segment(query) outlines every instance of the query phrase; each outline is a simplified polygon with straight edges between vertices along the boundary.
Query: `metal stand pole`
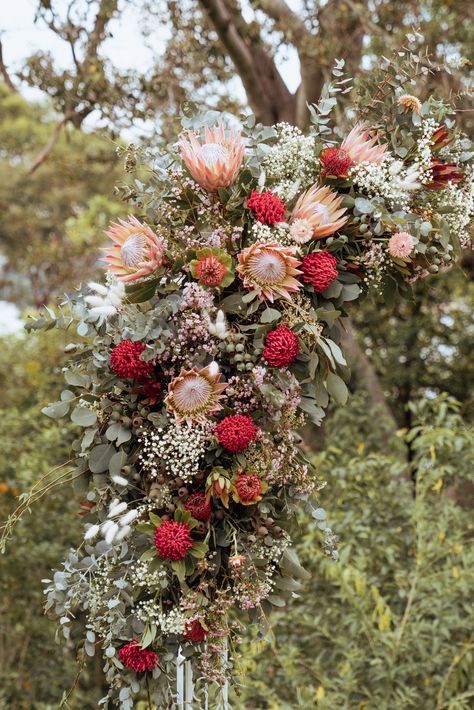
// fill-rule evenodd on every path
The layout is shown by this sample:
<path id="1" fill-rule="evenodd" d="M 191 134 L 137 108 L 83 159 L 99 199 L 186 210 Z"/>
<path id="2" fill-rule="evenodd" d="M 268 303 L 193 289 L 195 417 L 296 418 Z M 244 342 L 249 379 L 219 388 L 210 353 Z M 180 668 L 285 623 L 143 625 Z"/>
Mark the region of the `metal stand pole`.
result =
<path id="1" fill-rule="evenodd" d="M 176 662 L 176 710 L 193 710 L 194 696 L 194 683 L 192 665 L 190 661 L 187 661 L 181 652 L 179 647 Z M 230 710 L 228 696 L 230 692 L 227 679 L 221 691 L 221 697 L 220 710 Z M 204 689 L 204 706 L 203 710 L 209 710 L 209 695 L 207 685 Z M 228 656 L 228 649 L 227 645 L 222 655 L 222 662 L 224 667 L 227 668 Z"/>

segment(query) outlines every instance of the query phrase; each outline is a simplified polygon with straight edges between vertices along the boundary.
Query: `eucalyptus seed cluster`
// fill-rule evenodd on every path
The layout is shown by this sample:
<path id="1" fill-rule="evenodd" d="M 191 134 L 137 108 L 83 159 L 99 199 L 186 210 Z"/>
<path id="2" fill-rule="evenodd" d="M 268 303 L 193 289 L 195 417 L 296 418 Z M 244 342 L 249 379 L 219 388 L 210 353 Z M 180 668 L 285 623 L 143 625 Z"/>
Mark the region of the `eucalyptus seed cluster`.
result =
<path id="1" fill-rule="evenodd" d="M 250 372 L 260 359 L 262 352 L 262 348 L 257 348 L 252 345 L 251 349 L 247 349 L 248 341 L 244 334 L 233 332 L 229 336 L 226 342 L 220 343 L 219 348 L 226 353 L 230 363 L 236 367 L 237 371 L 242 372 L 246 371 Z"/>
<path id="2" fill-rule="evenodd" d="M 109 424 L 116 423 L 123 427 L 123 428 L 131 430 L 132 434 L 138 435 L 150 411 L 148 406 L 137 404 L 136 408 L 132 409 L 126 404 L 117 402 L 112 405 L 110 415 Z"/>

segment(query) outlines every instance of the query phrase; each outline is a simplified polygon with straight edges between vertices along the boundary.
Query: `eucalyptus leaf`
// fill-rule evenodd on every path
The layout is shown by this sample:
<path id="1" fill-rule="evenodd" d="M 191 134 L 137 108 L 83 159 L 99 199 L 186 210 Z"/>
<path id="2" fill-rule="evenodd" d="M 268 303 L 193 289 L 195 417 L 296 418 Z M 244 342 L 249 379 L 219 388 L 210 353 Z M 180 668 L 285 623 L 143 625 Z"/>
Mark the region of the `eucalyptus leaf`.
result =
<path id="1" fill-rule="evenodd" d="M 72 411 L 71 416 L 71 420 L 76 424 L 80 426 L 87 427 L 91 426 L 95 424 L 97 420 L 97 413 L 87 407 L 79 406 Z"/>
<path id="2" fill-rule="evenodd" d="M 67 401 L 60 401 L 50 404 L 42 409 L 41 412 L 47 416 L 51 418 L 61 418 L 65 416 L 68 412 L 71 404 Z"/>
<path id="3" fill-rule="evenodd" d="M 90 451 L 89 462 L 89 467 L 92 473 L 101 473 L 108 470 L 110 460 L 116 451 L 115 447 L 111 444 L 100 444 Z"/>
<path id="4" fill-rule="evenodd" d="M 281 317 L 281 312 L 276 309 L 268 307 L 261 315 L 260 320 L 261 323 L 269 323 L 273 322 Z"/>

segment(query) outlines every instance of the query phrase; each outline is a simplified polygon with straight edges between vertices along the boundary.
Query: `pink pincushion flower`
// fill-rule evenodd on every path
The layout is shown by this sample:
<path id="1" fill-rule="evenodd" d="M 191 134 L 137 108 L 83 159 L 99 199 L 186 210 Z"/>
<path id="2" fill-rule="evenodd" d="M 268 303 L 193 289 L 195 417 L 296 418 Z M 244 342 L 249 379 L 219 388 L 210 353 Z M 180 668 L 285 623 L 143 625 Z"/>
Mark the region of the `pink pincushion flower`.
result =
<path id="1" fill-rule="evenodd" d="M 107 265 L 107 269 L 117 276 L 119 281 L 128 282 L 149 276 L 158 270 L 163 264 L 166 246 L 166 241 L 154 233 L 148 225 L 142 223 L 133 216 L 129 216 L 127 221 L 121 220 L 117 223 L 111 223 L 109 230 L 104 232 L 115 244 L 102 250 L 105 254 L 104 260 Z"/>
<path id="2" fill-rule="evenodd" d="M 243 160 L 245 150 L 240 133 L 229 132 L 227 136 L 223 125 L 220 124 L 211 129 L 206 126 L 204 139 L 200 142 L 195 134 L 191 132 L 181 135 L 179 141 L 179 147 L 181 155 L 190 173 L 196 182 L 209 192 L 214 192 L 221 188 L 228 188 L 235 182 Z"/>
<path id="3" fill-rule="evenodd" d="M 414 246 L 414 239 L 412 235 L 406 232 L 398 232 L 400 233 L 393 234 L 388 243 L 388 251 L 392 257 L 405 258 L 409 256 L 413 250 Z"/>

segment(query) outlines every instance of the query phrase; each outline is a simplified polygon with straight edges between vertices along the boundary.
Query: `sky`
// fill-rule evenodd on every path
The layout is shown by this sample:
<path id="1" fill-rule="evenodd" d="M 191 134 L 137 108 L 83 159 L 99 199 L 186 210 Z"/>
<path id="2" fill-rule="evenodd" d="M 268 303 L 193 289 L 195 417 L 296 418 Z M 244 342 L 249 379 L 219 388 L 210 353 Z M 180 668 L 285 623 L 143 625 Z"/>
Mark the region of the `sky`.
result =
<path id="1" fill-rule="evenodd" d="M 4 61 L 13 79 L 15 71 L 20 69 L 26 57 L 39 50 L 48 50 L 53 56 L 55 63 L 60 67 L 68 67 L 71 62 L 70 52 L 65 42 L 63 42 L 41 22 L 34 23 L 35 12 L 38 5 L 38 0 L 0 0 L 0 34 L 3 46 Z M 153 52 L 148 45 L 152 43 L 155 52 L 159 52 L 166 39 L 162 30 L 151 35 L 146 42 L 143 40 L 140 16 L 133 3 L 128 0 L 123 5 L 125 9 L 118 19 L 112 22 L 109 27 L 113 35 L 103 43 L 101 50 L 120 69 L 141 69 L 151 65 L 153 61 Z M 0 300 L 0 335 L 17 332 L 23 327 L 18 311 L 14 305 Z M 295 51 L 290 51 L 284 61 L 280 62 L 279 67 L 283 77 L 291 91 L 295 91 L 299 83 L 299 62 Z M 123 135 L 124 139 L 132 141 L 143 134 L 143 129 L 152 131 L 154 126 L 139 124 L 139 134 L 130 129 Z M 38 90 L 22 87 L 22 93 L 31 100 L 40 100 L 43 94 Z M 236 77 L 231 89 L 244 98 L 244 93 L 240 80 Z M 301 0 L 290 0 L 289 5 L 297 10 Z M 67 0 L 55 0 L 57 6 L 66 5 Z M 93 115 L 88 122 L 89 127 L 94 127 L 95 119 Z"/>
<path id="2" fill-rule="evenodd" d="M 67 66 L 71 63 L 69 48 L 41 22 L 33 23 L 38 0 L 0 0 L 0 31 L 4 49 L 4 61 L 12 72 L 20 67 L 24 58 L 39 49 L 49 49 L 58 65 Z M 151 64 L 153 59 L 153 52 L 147 44 L 152 42 L 155 51 L 159 52 L 166 38 L 163 34 L 155 33 L 148 39 L 148 43 L 144 42 L 141 30 L 141 18 L 133 3 L 129 0 L 123 3 L 124 10 L 118 20 L 113 21 L 109 26 L 113 36 L 104 42 L 101 49 L 119 69 L 141 69 Z M 299 84 L 299 65 L 296 52 L 290 52 L 287 58 L 279 64 L 279 68 L 286 83 L 293 92 Z M 301 0 L 290 0 L 289 5 L 297 11 Z M 56 6 L 65 5 L 68 0 L 56 0 Z"/>

